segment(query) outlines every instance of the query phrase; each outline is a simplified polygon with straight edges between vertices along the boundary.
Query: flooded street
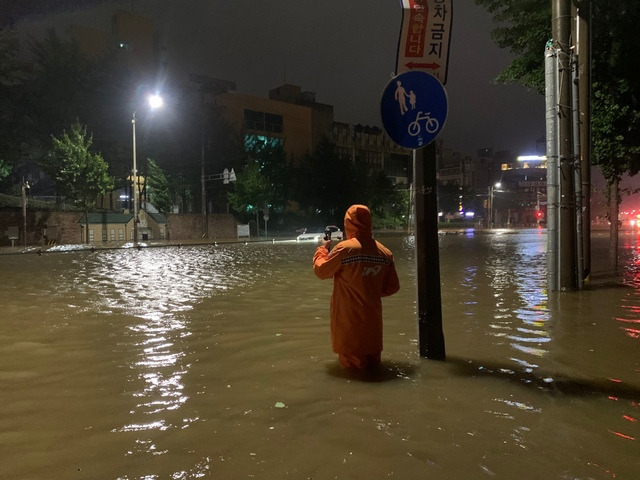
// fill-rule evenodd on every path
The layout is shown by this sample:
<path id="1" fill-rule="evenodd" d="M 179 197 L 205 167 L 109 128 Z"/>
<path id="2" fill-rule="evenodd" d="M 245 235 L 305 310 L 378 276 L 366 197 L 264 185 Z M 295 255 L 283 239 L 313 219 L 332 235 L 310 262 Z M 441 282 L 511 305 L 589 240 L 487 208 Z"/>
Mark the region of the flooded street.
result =
<path id="1" fill-rule="evenodd" d="M 0 479 L 16 479 L 360 479 L 639 479 L 640 471 L 640 280 L 640 236 L 623 235 L 619 244 L 626 286 L 607 286 L 571 293 L 546 293 L 546 236 L 543 230 L 440 234 L 443 323 L 447 350 L 445 363 L 418 357 L 414 251 L 411 237 L 380 238 L 394 252 L 401 285 L 400 293 L 384 299 L 385 339 L 382 373 L 369 379 L 349 376 L 339 366 L 330 345 L 328 311 L 332 282 L 317 280 L 310 267 L 314 244 L 289 242 L 237 244 L 0 256 Z M 593 237 L 594 266 L 606 263 L 607 238 Z"/>

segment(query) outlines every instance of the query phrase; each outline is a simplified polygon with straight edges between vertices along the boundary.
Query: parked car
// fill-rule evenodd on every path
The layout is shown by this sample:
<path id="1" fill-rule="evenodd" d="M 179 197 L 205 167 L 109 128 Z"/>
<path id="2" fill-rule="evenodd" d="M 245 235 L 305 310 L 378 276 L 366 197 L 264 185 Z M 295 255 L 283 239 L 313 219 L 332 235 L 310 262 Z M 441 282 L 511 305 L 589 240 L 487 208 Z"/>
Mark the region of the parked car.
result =
<path id="1" fill-rule="evenodd" d="M 311 229 L 312 231 L 305 230 L 304 232 L 297 236 L 297 241 L 308 241 L 319 242 L 321 238 L 325 236 L 326 232 L 330 232 L 332 241 L 341 241 L 344 237 L 343 233 L 340 228 L 334 225 L 330 225 L 321 229 L 319 228 Z"/>

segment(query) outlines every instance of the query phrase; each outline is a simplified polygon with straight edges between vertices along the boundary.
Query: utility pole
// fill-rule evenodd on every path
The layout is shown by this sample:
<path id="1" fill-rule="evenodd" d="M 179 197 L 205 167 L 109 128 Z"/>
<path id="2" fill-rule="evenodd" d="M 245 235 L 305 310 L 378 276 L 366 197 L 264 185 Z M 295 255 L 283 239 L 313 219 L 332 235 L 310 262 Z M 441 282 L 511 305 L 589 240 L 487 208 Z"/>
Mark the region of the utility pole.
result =
<path id="1" fill-rule="evenodd" d="M 574 161 L 572 133 L 571 70 L 571 47 L 570 43 L 571 27 L 571 0 L 552 0 L 552 25 L 553 39 L 558 51 L 558 130 L 559 194 L 559 220 L 558 224 L 560 229 L 559 268 L 559 290 L 571 291 L 576 289 L 577 272 L 576 263 L 576 225 L 574 175 Z"/>
<path id="2" fill-rule="evenodd" d="M 557 50 L 552 39 L 547 44 L 545 50 L 545 111 L 546 133 L 547 180 L 546 196 L 547 200 L 547 291 L 557 291 L 559 282 L 558 263 L 559 256 L 558 251 L 559 246 L 558 209 L 559 198 L 558 171 L 558 112 L 557 91 L 558 75 Z"/>
<path id="3" fill-rule="evenodd" d="M 209 140 L 208 133 L 211 127 L 208 123 L 208 110 L 212 104 L 212 99 L 217 95 L 236 89 L 235 83 L 210 77 L 205 75 L 195 74 L 190 74 L 189 79 L 190 83 L 196 88 L 199 96 L 200 126 L 201 143 L 200 160 L 201 194 L 202 238 L 208 237 L 208 226 L 206 188 L 206 142 Z"/>
<path id="4" fill-rule="evenodd" d="M 580 122 L 579 127 L 582 194 L 582 224 L 583 272 L 579 272 L 585 281 L 590 281 L 591 265 L 591 211 L 590 207 L 591 195 L 591 110 L 590 106 L 591 78 L 590 72 L 591 68 L 591 0 L 583 0 L 577 3 L 576 20 L 576 44 L 578 56 L 578 87 Z"/>
<path id="5" fill-rule="evenodd" d="M 206 188 L 205 179 L 206 175 L 205 162 L 205 109 L 203 93 L 201 89 L 200 98 L 201 142 L 201 201 L 202 223 L 202 238 L 208 237 L 208 224 L 207 209 Z"/>

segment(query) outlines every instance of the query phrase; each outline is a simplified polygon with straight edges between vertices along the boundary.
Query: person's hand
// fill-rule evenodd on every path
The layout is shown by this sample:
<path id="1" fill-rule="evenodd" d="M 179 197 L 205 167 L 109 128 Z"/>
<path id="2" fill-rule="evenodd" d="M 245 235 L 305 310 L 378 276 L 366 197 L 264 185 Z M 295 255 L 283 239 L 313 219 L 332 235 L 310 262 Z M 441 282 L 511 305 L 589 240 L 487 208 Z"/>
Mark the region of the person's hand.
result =
<path id="1" fill-rule="evenodd" d="M 321 237 L 320 241 L 320 245 L 323 246 L 329 250 L 330 250 L 331 243 L 331 239 L 327 240 L 324 239 L 324 237 Z"/>

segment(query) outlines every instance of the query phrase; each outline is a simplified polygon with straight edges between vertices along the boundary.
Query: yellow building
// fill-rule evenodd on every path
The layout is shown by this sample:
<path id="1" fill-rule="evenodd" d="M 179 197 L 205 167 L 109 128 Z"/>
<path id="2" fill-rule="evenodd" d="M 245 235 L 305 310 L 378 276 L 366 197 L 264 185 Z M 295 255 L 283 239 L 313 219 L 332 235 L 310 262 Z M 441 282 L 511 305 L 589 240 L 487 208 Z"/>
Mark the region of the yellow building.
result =
<path id="1" fill-rule="evenodd" d="M 289 159 L 296 159 L 303 155 L 312 153 L 314 148 L 323 136 L 327 134 L 333 121 L 333 107 L 315 102 L 315 94 L 308 92 L 301 92 L 300 87 L 292 85 L 284 85 L 270 91 L 269 99 L 228 91 L 215 96 L 215 104 L 223 109 L 223 115 L 237 131 L 243 132 L 247 136 L 265 137 L 283 142 L 284 149 Z"/>

